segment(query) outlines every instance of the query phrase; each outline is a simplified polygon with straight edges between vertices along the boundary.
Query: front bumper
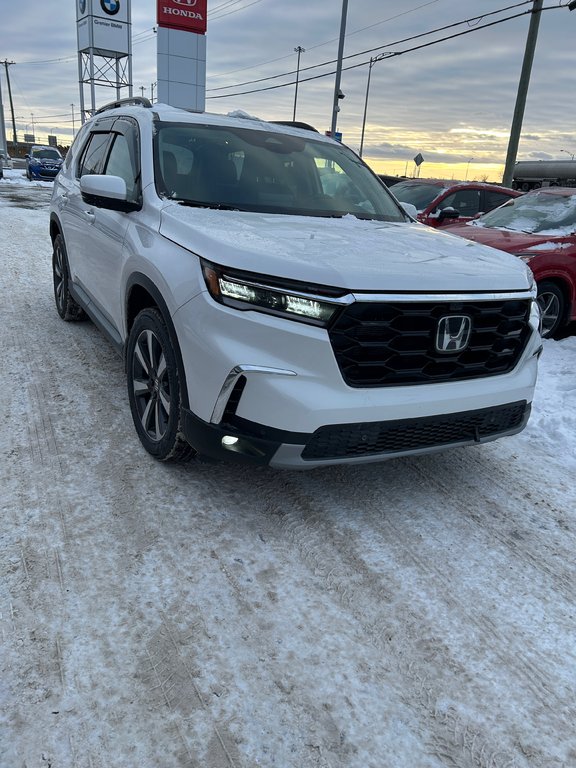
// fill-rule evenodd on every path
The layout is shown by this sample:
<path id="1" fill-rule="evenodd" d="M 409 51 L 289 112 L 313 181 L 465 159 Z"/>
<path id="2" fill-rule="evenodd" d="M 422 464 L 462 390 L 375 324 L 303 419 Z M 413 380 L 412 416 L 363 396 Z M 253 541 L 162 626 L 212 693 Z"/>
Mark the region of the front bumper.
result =
<path id="1" fill-rule="evenodd" d="M 234 417 L 229 424 L 212 424 L 203 421 L 189 411 L 184 412 L 184 432 L 187 439 L 204 458 L 233 460 L 285 469 L 306 469 L 337 464 L 356 464 L 380 461 L 400 456 L 421 454 L 453 447 L 483 443 L 520 432 L 528 422 L 531 406 L 525 400 L 507 405 L 436 416 L 379 422 L 331 425 L 320 428 L 313 433 L 297 433 L 275 429 Z"/>
<path id="2" fill-rule="evenodd" d="M 53 169 L 41 167 L 37 167 L 29 166 L 29 172 L 32 178 L 36 180 L 53 181 L 59 172 L 60 168 Z"/>

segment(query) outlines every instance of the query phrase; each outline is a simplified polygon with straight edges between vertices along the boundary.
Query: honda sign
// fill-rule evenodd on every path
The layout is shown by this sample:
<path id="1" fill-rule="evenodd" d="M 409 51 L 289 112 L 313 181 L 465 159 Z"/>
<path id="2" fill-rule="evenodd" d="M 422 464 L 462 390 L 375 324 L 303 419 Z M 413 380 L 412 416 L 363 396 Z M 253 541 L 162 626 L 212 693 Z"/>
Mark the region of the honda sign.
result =
<path id="1" fill-rule="evenodd" d="M 190 31 L 202 34 L 206 33 L 207 23 L 207 0 L 157 0 L 157 22 L 160 27 Z"/>

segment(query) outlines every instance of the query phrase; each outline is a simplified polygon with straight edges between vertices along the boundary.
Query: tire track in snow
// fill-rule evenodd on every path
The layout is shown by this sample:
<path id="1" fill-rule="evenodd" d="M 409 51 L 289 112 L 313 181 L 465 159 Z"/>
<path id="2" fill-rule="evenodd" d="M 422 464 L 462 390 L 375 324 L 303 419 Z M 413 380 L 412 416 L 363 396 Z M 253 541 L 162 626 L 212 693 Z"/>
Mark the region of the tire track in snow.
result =
<path id="1" fill-rule="evenodd" d="M 362 625 L 368 642 L 386 655 L 393 653 L 405 679 L 410 681 L 411 694 L 404 699 L 413 707 L 416 703 L 420 718 L 429 724 L 439 754 L 448 755 L 459 765 L 464 753 L 472 766 L 516 765 L 514 753 L 493 744 L 492 739 L 480 726 L 475 727 L 453 713 L 439 712 L 435 703 L 441 699 L 443 692 L 429 673 L 429 665 L 434 662 L 441 676 L 451 669 L 465 678 L 467 674 L 451 656 L 449 650 L 427 624 L 426 618 L 414 608 L 397 611 L 396 619 L 404 631 L 400 639 L 394 639 L 389 618 L 374 611 L 374 606 L 385 604 L 396 590 L 402 595 L 402 585 L 396 585 L 388 573 L 385 587 L 357 553 L 347 537 L 336 530 L 325 501 L 319 502 L 314 489 L 315 482 L 308 477 L 291 475 L 282 485 L 281 493 L 276 486 L 268 494 L 268 509 L 271 519 L 277 519 L 288 540 L 297 548 L 309 569 L 324 580 L 327 592 L 352 614 Z M 478 618 L 470 607 L 453 597 L 450 583 L 430 560 L 415 556 L 410 546 L 385 519 L 379 521 L 383 549 L 392 539 L 396 548 L 420 571 L 443 585 L 442 594 L 448 605 L 481 633 L 492 637 L 495 655 L 503 665 L 510 664 L 509 655 L 503 651 L 510 643 L 493 622 Z M 543 707 L 550 711 L 555 692 L 550 688 L 548 674 L 517 649 L 514 668 L 526 687 Z M 361 502 L 371 501 L 363 515 L 363 523 L 381 504 L 381 500 L 369 493 L 362 495 Z M 350 503 L 349 510 L 354 510 L 358 497 L 338 496 L 341 504 Z M 418 639 L 422 635 L 433 639 L 427 650 Z M 452 737 L 457 733 L 467 735 L 465 739 Z M 444 724 L 439 733 L 438 724 L 441 720 Z M 406 654 L 413 659 L 406 662 Z"/>

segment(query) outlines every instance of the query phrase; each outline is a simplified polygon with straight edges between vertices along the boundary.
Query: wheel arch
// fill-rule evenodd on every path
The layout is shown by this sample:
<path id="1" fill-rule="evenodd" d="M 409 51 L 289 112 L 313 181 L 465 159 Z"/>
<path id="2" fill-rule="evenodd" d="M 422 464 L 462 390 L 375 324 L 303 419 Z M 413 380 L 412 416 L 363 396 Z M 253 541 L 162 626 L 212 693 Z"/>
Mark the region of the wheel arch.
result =
<path id="1" fill-rule="evenodd" d="M 184 366 L 177 334 L 166 302 L 160 290 L 149 277 L 141 273 L 133 273 L 127 281 L 125 304 L 126 342 L 124 346 L 124 361 L 125 367 L 127 362 L 126 358 L 127 340 L 131 329 L 138 314 L 143 310 L 149 308 L 156 308 L 160 313 L 167 328 L 176 358 L 181 386 L 181 395 L 182 405 L 188 409 L 189 403 L 188 392 Z"/>
<path id="2" fill-rule="evenodd" d="M 53 212 L 50 217 L 49 232 L 52 244 L 53 244 L 58 234 L 62 235 L 62 229 L 59 221 L 56 215 Z"/>
<path id="3" fill-rule="evenodd" d="M 568 276 L 554 274 L 540 277 L 537 282 L 539 286 L 546 283 L 553 283 L 561 292 L 565 301 L 567 314 L 570 315 L 570 308 L 573 303 L 576 302 L 576 285 L 570 280 Z"/>

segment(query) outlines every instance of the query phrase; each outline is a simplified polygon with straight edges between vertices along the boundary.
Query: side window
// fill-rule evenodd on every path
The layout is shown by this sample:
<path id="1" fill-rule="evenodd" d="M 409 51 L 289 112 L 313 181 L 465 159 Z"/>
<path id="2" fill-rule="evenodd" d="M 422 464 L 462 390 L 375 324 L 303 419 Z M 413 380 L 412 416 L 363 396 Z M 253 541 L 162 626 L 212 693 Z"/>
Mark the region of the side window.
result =
<path id="1" fill-rule="evenodd" d="M 508 201 L 511 197 L 509 195 L 504 193 L 492 191 L 485 190 L 484 195 L 484 203 L 482 208 L 482 212 L 488 212 L 501 205 Z"/>
<path id="2" fill-rule="evenodd" d="M 86 138 L 89 126 L 85 124 L 80 129 L 66 155 L 63 165 L 64 168 L 68 168 L 77 158 L 78 153 Z"/>
<path id="3" fill-rule="evenodd" d="M 78 166 L 77 176 L 80 177 L 87 174 L 100 174 L 108 143 L 111 133 L 93 133 L 88 142 L 85 148 Z"/>
<path id="4" fill-rule="evenodd" d="M 105 174 L 117 176 L 121 177 L 126 183 L 128 200 L 135 202 L 139 200 L 139 170 L 137 160 L 137 143 L 131 131 L 126 134 L 115 134 L 106 165 Z"/>
<path id="5" fill-rule="evenodd" d="M 441 201 L 438 207 L 442 210 L 448 207 L 452 207 L 459 211 L 460 215 L 464 217 L 472 217 L 480 212 L 480 190 L 474 189 L 463 190 L 459 190 L 449 195 Z"/>

